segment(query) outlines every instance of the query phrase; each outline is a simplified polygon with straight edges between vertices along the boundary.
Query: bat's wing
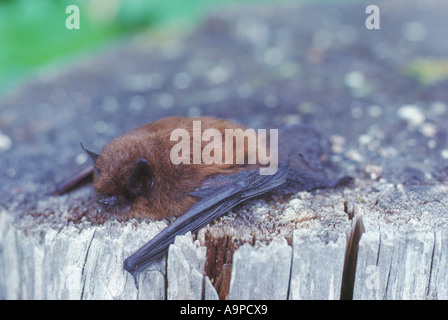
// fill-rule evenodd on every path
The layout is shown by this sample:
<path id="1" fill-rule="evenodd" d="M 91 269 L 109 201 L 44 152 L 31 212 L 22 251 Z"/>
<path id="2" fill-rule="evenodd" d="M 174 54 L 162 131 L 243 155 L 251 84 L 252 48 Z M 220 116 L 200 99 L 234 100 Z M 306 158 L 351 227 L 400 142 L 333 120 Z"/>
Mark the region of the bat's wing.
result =
<path id="1" fill-rule="evenodd" d="M 58 184 L 54 192 L 54 195 L 61 195 L 69 191 L 79 184 L 86 180 L 93 179 L 94 167 L 95 166 L 91 165 L 75 175 L 69 179 L 66 180 Z"/>
<path id="2" fill-rule="evenodd" d="M 141 270 L 164 254 L 177 235 L 182 235 L 190 231 L 194 233 L 238 204 L 246 200 L 265 193 L 279 186 L 285 182 L 290 163 L 285 162 L 280 165 L 276 173 L 272 175 L 260 175 L 258 170 L 251 170 L 241 171 L 235 174 L 229 175 L 224 175 L 213 177 L 205 181 L 202 186 L 190 194 L 202 198 L 198 202 L 155 237 L 124 261 L 124 268 L 133 275 L 137 287 L 136 273 Z"/>
<path id="3" fill-rule="evenodd" d="M 339 179 L 334 179 L 328 178 L 321 160 L 323 153 L 320 143 L 320 134 L 313 128 L 306 125 L 287 125 L 279 128 L 278 158 L 279 162 L 290 161 L 290 167 L 287 177 L 286 182 L 272 192 L 276 194 L 286 194 L 295 193 L 301 191 L 310 191 L 323 188 L 331 188 L 349 185 L 354 181 L 351 177 L 345 176 Z"/>
<path id="4" fill-rule="evenodd" d="M 301 171 L 313 173 L 315 175 L 325 175 L 324 171 L 324 167 L 321 159 L 323 152 L 321 145 L 321 136 L 314 128 L 308 125 L 298 124 L 291 124 L 278 128 L 278 160 L 280 163 L 285 161 L 290 160 L 290 167 L 295 168 Z"/>
<path id="5" fill-rule="evenodd" d="M 332 179 L 304 171 L 299 170 L 294 168 L 290 168 L 286 181 L 286 182 L 271 192 L 277 195 L 288 194 L 294 193 L 302 191 L 312 191 L 318 189 L 333 188 L 341 186 L 350 186 L 353 182 L 353 178 L 347 176 L 337 179 Z"/>

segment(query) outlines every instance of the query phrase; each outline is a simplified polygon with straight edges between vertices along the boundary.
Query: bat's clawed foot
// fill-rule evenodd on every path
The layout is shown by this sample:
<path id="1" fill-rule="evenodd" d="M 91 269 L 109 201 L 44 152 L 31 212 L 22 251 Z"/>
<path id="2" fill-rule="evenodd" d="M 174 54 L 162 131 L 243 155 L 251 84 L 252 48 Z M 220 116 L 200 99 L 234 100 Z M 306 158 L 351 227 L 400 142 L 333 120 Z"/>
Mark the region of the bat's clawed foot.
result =
<path id="1" fill-rule="evenodd" d="M 336 187 L 348 187 L 353 185 L 354 183 L 354 178 L 349 176 L 345 176 L 339 179 L 338 180 L 335 186 Z"/>

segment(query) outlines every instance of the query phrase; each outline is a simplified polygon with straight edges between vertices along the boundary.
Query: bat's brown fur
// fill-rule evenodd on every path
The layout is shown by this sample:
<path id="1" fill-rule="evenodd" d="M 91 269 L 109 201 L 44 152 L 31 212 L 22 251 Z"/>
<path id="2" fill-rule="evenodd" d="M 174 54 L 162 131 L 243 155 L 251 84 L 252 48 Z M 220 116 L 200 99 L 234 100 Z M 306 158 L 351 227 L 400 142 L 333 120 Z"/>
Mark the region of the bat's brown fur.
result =
<path id="1" fill-rule="evenodd" d="M 169 140 L 171 133 L 174 129 L 181 128 L 188 130 L 191 140 L 191 159 L 193 155 L 193 138 L 192 127 L 194 119 L 201 121 L 201 132 L 210 127 L 219 130 L 224 138 L 224 129 L 244 128 L 228 121 L 207 117 L 190 118 L 178 117 L 168 117 L 143 126 L 116 138 L 105 147 L 96 162 L 99 173 L 95 174 L 94 187 L 101 196 L 115 196 L 119 199 L 119 203 L 114 210 L 117 214 L 129 217 L 146 217 L 157 219 L 173 216 L 179 216 L 198 200 L 188 193 L 200 186 L 204 179 L 212 175 L 219 174 L 232 173 L 241 169 L 242 165 L 228 164 L 213 164 L 209 165 L 189 164 L 174 165 L 170 159 L 170 152 L 173 146 L 179 142 Z M 155 182 L 149 194 L 143 195 L 136 198 L 131 202 L 123 197 L 128 179 L 136 162 L 142 158 L 146 159 L 153 171 L 155 178 Z M 249 150 L 245 147 L 245 160 Z M 223 158 L 225 155 L 225 147 L 223 142 Z M 202 148 L 209 142 L 202 142 Z M 232 153 L 235 155 L 235 148 Z"/>

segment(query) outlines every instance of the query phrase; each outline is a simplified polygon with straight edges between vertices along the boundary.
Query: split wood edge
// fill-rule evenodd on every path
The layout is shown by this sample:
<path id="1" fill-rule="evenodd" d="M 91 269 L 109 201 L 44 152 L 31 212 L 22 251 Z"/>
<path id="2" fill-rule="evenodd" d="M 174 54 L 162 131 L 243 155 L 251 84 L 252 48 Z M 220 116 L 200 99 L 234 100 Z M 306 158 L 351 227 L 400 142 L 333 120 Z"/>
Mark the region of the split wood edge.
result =
<path id="1" fill-rule="evenodd" d="M 274 239 L 270 244 L 242 245 L 234 252 L 227 299 L 448 299 L 448 285 L 445 280 L 448 275 L 448 230 L 438 230 L 427 232 L 403 233 L 386 230 L 363 231 L 361 216 L 353 218 L 351 233 L 348 237 L 342 233 L 335 235 L 328 242 L 309 234 L 304 230 L 295 230 L 291 247 L 284 238 Z M 143 224 L 137 228 L 129 224 L 109 223 L 101 227 L 93 227 L 82 230 L 69 226 L 58 231 L 50 229 L 39 237 L 28 235 L 26 230 L 18 230 L 13 226 L 7 213 L 0 212 L 0 298 L 5 299 L 220 299 L 218 293 L 204 271 L 206 262 L 206 248 L 190 234 L 178 237 L 170 247 L 167 259 L 161 259 L 139 275 L 140 291 L 135 288 L 132 277 L 122 269 L 122 259 L 134 250 L 137 243 L 157 234 L 163 225 Z"/>

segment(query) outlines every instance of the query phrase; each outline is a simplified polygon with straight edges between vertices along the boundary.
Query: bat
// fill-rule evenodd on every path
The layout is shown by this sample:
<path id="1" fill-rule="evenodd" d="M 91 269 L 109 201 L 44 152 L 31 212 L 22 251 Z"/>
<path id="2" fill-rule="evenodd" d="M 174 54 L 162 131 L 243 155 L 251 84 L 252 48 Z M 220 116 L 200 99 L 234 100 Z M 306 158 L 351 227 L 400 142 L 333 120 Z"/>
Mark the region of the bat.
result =
<path id="1" fill-rule="evenodd" d="M 349 185 L 353 178 L 330 179 L 326 177 L 320 158 L 319 138 L 317 132 L 310 127 L 298 125 L 283 127 L 278 130 L 279 143 L 275 149 L 274 131 L 268 136 L 257 134 L 229 121 L 208 117 L 187 118 L 183 117 L 168 117 L 142 126 L 114 139 L 98 154 L 83 148 L 93 165 L 56 187 L 55 194 L 61 194 L 70 190 L 80 182 L 93 176 L 93 185 L 98 197 L 98 201 L 104 211 L 121 218 L 142 218 L 161 219 L 173 216 L 177 218 L 166 228 L 124 261 L 123 268 L 133 275 L 137 289 L 137 273 L 164 255 L 176 236 L 197 231 L 245 200 L 270 193 L 283 194 Z M 266 156 L 267 152 L 275 169 L 271 174 L 261 174 L 261 170 L 267 168 Z M 185 134 L 184 139 L 173 139 L 173 132 Z M 211 161 L 206 156 L 215 159 L 225 159 L 230 161 Z M 221 136 L 226 137 L 226 143 L 218 143 Z M 234 133 L 227 141 L 229 129 Z M 250 133 L 255 134 L 256 139 L 251 141 Z M 247 142 L 238 145 L 238 140 Z"/>

